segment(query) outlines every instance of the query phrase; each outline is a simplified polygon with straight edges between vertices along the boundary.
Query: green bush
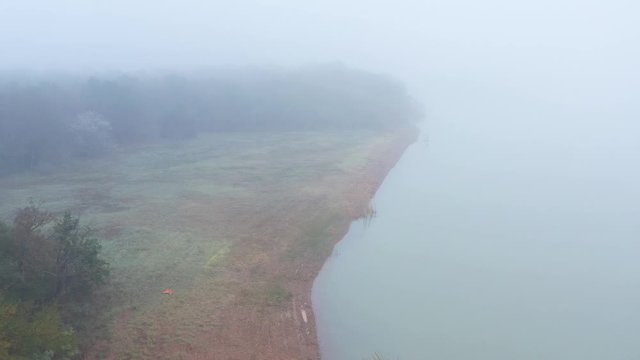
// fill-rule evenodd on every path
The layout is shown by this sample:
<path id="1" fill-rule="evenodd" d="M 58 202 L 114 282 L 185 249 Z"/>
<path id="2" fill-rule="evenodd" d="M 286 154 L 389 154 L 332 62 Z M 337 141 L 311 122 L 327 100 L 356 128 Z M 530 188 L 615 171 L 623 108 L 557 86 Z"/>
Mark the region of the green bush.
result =
<path id="1" fill-rule="evenodd" d="M 40 307 L 27 303 L 18 303 L 12 302 L 0 295 L 0 358 L 9 360 L 36 359 L 70 359 L 78 354 L 75 337 L 71 329 L 65 327 L 60 318 L 57 308 L 53 304 Z"/>
<path id="2" fill-rule="evenodd" d="M 68 212 L 58 218 L 31 205 L 18 211 L 11 226 L 0 222 L 0 359 L 17 360 L 27 359 L 46 360 L 61 360 L 74 358 L 78 353 L 74 333 L 61 319 L 60 311 L 64 312 L 67 318 L 95 287 L 105 282 L 109 272 L 108 265 L 100 256 L 101 245 L 92 235 L 91 229 L 80 226 L 79 220 Z"/>

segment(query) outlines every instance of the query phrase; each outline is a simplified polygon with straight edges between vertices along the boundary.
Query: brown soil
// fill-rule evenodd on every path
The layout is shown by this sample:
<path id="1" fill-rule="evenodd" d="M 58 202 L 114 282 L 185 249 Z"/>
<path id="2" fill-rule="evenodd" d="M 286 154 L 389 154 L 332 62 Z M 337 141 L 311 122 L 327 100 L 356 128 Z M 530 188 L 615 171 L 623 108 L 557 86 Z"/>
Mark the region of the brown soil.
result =
<path id="1" fill-rule="evenodd" d="M 123 311 L 114 325 L 112 339 L 97 343 L 86 358 L 129 359 L 246 359 L 303 360 L 320 358 L 310 297 L 313 281 L 334 246 L 346 233 L 352 220 L 366 216 L 371 199 L 389 171 L 416 137 L 416 129 L 405 129 L 368 148 L 367 161 L 343 173 L 327 174 L 308 186 L 283 193 L 278 202 L 258 203 L 236 199 L 227 203 L 208 204 L 202 199 L 187 197 L 180 206 L 181 212 L 194 215 L 188 218 L 195 223 L 211 221 L 201 215 L 206 209 L 217 208 L 228 217 L 217 221 L 221 233 L 234 233 L 235 239 L 223 266 L 213 266 L 194 278 L 191 285 L 176 290 L 175 294 L 160 296 L 157 309 L 133 316 L 131 311 Z M 268 187 L 257 191 L 280 191 Z M 132 321 L 144 325 L 131 328 Z M 108 228 L 107 233 L 120 231 Z M 141 351 L 131 351 L 132 347 Z"/>

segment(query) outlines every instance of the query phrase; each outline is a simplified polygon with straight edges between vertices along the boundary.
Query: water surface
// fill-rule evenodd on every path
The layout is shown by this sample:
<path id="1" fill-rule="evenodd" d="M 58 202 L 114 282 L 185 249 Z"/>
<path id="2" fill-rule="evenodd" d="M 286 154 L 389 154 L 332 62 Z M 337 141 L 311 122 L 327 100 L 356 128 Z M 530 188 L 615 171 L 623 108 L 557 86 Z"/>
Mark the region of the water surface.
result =
<path id="1" fill-rule="evenodd" d="M 640 210 L 638 129 L 632 114 L 609 108 L 567 106 L 494 85 L 488 90 L 476 84 L 454 84 L 431 94 L 429 118 L 423 127 L 421 140 L 411 146 L 387 178 L 374 199 L 378 215 L 371 223 L 355 222 L 344 240 L 338 244 L 315 282 L 313 296 L 323 359 L 340 360 L 362 359 L 376 352 L 387 359 L 482 360 L 536 360 L 640 359 Z"/>

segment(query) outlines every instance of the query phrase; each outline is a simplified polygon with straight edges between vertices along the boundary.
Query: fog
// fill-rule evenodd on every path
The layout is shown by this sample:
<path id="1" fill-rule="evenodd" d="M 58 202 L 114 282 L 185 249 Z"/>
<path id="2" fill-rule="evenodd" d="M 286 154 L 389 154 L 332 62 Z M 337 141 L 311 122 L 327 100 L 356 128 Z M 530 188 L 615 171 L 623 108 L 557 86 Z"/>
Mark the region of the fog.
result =
<path id="1" fill-rule="evenodd" d="M 21 114 L 0 125 L 0 174 L 38 169 L 59 159 L 107 153 L 115 146 L 147 141 L 191 139 L 206 131 L 255 129 L 314 130 L 327 123 L 331 129 L 388 128 L 424 116 L 421 141 L 413 146 L 381 192 L 379 214 L 371 229 L 360 223 L 328 264 L 316 299 L 326 315 L 319 323 L 323 352 L 337 359 L 368 356 L 379 343 L 388 357 L 458 359 L 548 359 L 623 358 L 623 354 L 639 355 L 633 335 L 637 333 L 637 269 L 632 254 L 636 253 L 640 148 L 640 24 L 640 2 L 629 0 L 554 0 L 520 1 L 499 0 L 299 1 L 167 1 L 5 0 L 0 5 L 0 73 L 6 82 L 0 81 L 0 114 Z M 377 297 L 386 279 L 390 289 L 410 296 L 385 293 L 383 307 L 367 300 Z M 36 89 L 13 87 L 12 78 L 39 80 Z M 382 314 L 388 314 L 393 336 L 376 331 L 386 323 Z M 521 322 L 535 324 L 529 333 L 513 320 L 522 314 Z M 424 275 L 424 287 L 415 288 L 415 274 Z M 502 327 L 489 332 L 486 325 L 497 320 Z M 361 245 L 369 230 L 373 247 Z M 504 299 L 505 312 L 495 306 L 497 297 Z M 41 115 L 42 125 L 24 125 Z M 352 286 L 368 274 L 375 274 L 360 286 Z M 424 105 L 424 112 L 415 109 L 415 97 Z M 516 300 L 509 302 L 511 289 L 517 289 Z M 368 306 L 344 303 L 355 298 Z M 439 327 L 428 327 L 431 319 L 440 320 Z M 521 284 L 518 271 L 531 281 Z M 396 235 L 400 245 L 386 241 Z M 23 141 L 12 132 L 28 134 Z M 139 134 L 130 130 L 139 121 Z M 571 307 L 571 320 L 562 316 Z M 478 302 L 466 301 L 481 293 Z"/>
<path id="2" fill-rule="evenodd" d="M 226 2 L 196 1 L 176 2 L 138 1 L 134 3 L 120 0 L 108 2 L 69 0 L 50 2 L 28 0 L 19 2 L 6 2 L 0 6 L 0 18 L 3 28 L 0 38 L 3 47 L 2 68 L 111 70 L 189 67 L 209 67 L 213 65 L 262 64 L 296 64 L 310 62 L 343 61 L 356 66 L 401 73 L 405 77 L 446 72 L 458 74 L 490 71 L 504 73 L 507 78 L 521 72 L 542 74 L 554 70 L 563 70 L 564 76 L 604 78 L 623 75 L 638 59 L 638 49 L 633 45 L 639 33 L 634 17 L 640 5 L 632 1 L 400 1 L 392 3 L 384 1 L 329 1 L 302 4 L 295 1 L 248 1 Z"/>
<path id="3" fill-rule="evenodd" d="M 584 123 L 585 118 L 605 116 L 618 119 L 638 110 L 634 96 L 640 80 L 636 65 L 640 60 L 640 29 L 636 20 L 640 5 L 632 0 L 595 1 L 461 1 L 328 1 L 308 3 L 287 0 L 218 2 L 214 1 L 91 1 L 67 0 L 52 2 L 28 0 L 17 2 L 5 2 L 0 5 L 1 46 L 0 71 L 124 72 L 193 70 L 250 65 L 292 66 L 340 62 L 357 68 L 391 74 L 406 82 L 415 95 L 423 96 L 459 81 L 502 90 L 547 103 L 560 111 L 571 109 L 578 118 L 563 120 L 573 124 Z"/>
<path id="4" fill-rule="evenodd" d="M 597 1 L 396 1 L 327 1 L 311 3 L 292 1 L 246 1 L 224 2 L 200 1 L 173 2 L 163 1 L 112 1 L 108 2 L 69 0 L 50 2 L 28 0 L 17 2 L 5 2 L 0 5 L 0 44 L 3 50 L 0 65 L 1 70 L 52 70 L 72 72 L 187 70 L 246 65 L 295 65 L 340 62 L 359 68 L 392 74 L 408 83 L 412 90 L 421 95 L 428 89 L 435 90 L 450 78 L 489 83 L 526 96 L 546 99 L 561 107 L 586 107 L 586 112 L 624 114 L 637 108 L 632 97 L 640 79 L 635 67 L 640 59 L 638 41 L 640 33 L 636 18 L 640 5 L 632 0 Z"/>

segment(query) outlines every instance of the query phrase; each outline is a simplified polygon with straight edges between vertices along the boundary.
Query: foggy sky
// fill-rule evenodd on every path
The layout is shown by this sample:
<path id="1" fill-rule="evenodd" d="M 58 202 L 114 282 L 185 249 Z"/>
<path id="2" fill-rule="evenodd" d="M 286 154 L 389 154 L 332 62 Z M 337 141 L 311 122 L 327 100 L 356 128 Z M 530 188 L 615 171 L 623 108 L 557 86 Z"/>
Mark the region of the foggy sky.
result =
<path id="1" fill-rule="evenodd" d="M 453 0 L 409 1 L 331 0 L 308 2 L 293 0 L 247 1 L 150 1 L 24 0 L 4 1 L 0 5 L 0 43 L 2 50 L 0 69 L 87 71 L 169 69 L 191 69 L 244 64 L 292 65 L 340 61 L 353 66 L 395 74 L 405 79 L 428 74 L 463 75 L 467 73 L 500 72 L 507 78 L 524 70 L 537 73 L 562 72 L 569 77 L 581 77 L 588 71 L 590 76 L 603 79 L 632 68 L 640 58 L 637 44 L 640 32 L 636 22 L 640 5 L 633 0 L 591 1 L 587 0 L 529 1 L 492 0 Z"/>
<path id="2" fill-rule="evenodd" d="M 538 99 L 572 114 L 560 120 L 573 123 L 596 117 L 625 118 L 623 127 L 638 128 L 631 123 L 640 112 L 636 94 L 640 92 L 640 27 L 637 23 L 640 4 L 632 0 L 547 0 L 525 1 L 501 0 L 402 0 L 398 1 L 332 0 L 305 2 L 294 0 L 246 1 L 150 1 L 27 0 L 5 1 L 0 4 L 0 72 L 55 70 L 69 72 L 142 71 L 186 71 L 231 66 L 290 66 L 339 62 L 350 66 L 389 74 L 399 78 L 430 107 L 439 106 L 432 101 L 444 86 L 455 86 L 456 82 L 488 87 L 497 92 L 519 95 L 531 101 Z"/>

